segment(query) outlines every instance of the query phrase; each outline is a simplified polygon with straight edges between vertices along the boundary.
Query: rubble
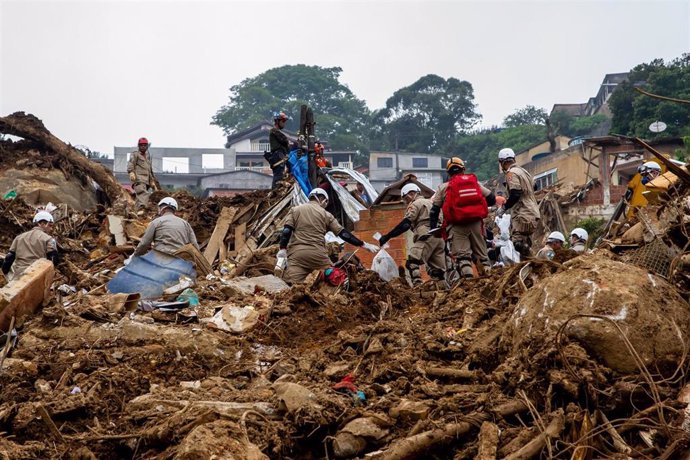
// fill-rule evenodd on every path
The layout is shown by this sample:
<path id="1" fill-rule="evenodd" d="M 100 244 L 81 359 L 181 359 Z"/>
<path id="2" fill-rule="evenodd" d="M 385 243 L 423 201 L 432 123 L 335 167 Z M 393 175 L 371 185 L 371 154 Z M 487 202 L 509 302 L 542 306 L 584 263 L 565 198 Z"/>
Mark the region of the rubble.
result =
<path id="1" fill-rule="evenodd" d="M 688 191 L 680 180 L 645 213 L 653 225 L 642 224 L 653 236 L 624 246 L 616 233 L 591 254 L 557 262 L 532 260 L 492 272 L 492 276 L 465 280 L 448 291 L 430 283 L 413 290 L 399 277 L 387 283 L 372 271 L 353 272 L 347 290 L 321 283 L 315 275 L 310 283 L 290 287 L 272 275 L 279 224 L 290 205 L 290 188 L 200 201 L 182 192 L 174 195 L 198 236 L 202 251 L 188 256 L 198 269 L 188 280 L 174 279 L 179 288 L 159 294 L 159 300 L 173 302 L 184 289 L 192 289 L 199 301 L 171 311 L 147 311 L 136 296 L 109 293 L 107 287 L 155 213 L 155 208 L 136 216 L 124 200 L 86 212 L 66 207 L 59 211 L 55 231 L 64 259 L 56 268 L 47 304 L 0 341 L 0 455 L 9 458 L 368 458 L 387 459 L 536 458 L 548 455 L 561 458 L 680 458 L 688 447 L 686 372 L 690 324 L 688 254 Z M 0 252 L 6 251 L 14 235 L 29 228 L 35 208 L 21 198 L 0 201 Z M 668 250 L 664 274 L 651 256 L 659 253 L 658 243 Z M 552 222 L 558 221 L 556 198 L 548 202 Z M 647 247 L 648 255 L 630 255 Z"/>

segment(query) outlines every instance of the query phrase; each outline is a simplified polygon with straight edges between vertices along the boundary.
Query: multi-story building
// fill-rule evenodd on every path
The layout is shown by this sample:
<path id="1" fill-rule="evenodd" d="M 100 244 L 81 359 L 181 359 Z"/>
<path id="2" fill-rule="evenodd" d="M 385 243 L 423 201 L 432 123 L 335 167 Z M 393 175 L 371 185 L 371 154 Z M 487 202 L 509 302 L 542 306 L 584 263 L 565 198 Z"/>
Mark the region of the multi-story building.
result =
<path id="1" fill-rule="evenodd" d="M 419 153 L 384 152 L 372 152 L 369 157 L 369 180 L 376 190 L 380 192 L 389 185 L 412 173 L 418 181 L 435 190 L 443 182 L 445 174 L 445 164 L 448 159 L 435 155 Z"/>

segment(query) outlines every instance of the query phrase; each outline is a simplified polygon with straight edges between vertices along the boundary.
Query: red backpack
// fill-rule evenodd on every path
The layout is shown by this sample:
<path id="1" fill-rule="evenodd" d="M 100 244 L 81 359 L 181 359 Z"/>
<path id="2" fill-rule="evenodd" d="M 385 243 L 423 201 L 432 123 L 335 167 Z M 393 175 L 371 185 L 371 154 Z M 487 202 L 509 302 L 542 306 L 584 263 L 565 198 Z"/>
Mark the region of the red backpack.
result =
<path id="1" fill-rule="evenodd" d="M 452 176 L 447 186 L 445 199 L 442 208 L 445 222 L 449 224 L 465 224 L 481 220 L 488 216 L 488 207 L 476 177 L 474 174 L 457 174 Z"/>

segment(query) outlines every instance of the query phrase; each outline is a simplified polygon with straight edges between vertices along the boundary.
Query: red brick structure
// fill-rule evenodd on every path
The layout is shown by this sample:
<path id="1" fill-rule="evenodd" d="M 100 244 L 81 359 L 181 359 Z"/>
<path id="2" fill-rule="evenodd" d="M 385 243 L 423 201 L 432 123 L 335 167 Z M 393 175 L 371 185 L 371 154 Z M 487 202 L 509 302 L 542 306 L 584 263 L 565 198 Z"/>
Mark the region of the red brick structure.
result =
<path id="1" fill-rule="evenodd" d="M 354 232 L 356 236 L 364 241 L 375 244 L 379 244 L 372 236 L 377 232 L 383 234 L 394 228 L 403 218 L 406 208 L 405 204 L 401 202 L 395 203 L 384 203 L 373 207 L 369 209 L 360 211 L 360 220 L 355 223 Z M 386 250 L 393 258 L 399 267 L 404 267 L 408 253 L 408 249 L 413 244 L 411 231 L 404 234 L 398 237 L 392 239 L 387 243 L 389 246 Z M 359 258 L 366 269 L 370 269 L 375 255 L 365 250 L 361 249 L 357 253 L 357 257 Z M 354 251 L 356 248 L 346 243 L 345 251 Z M 426 281 L 429 277 L 424 269 L 422 271 L 422 279 Z"/>

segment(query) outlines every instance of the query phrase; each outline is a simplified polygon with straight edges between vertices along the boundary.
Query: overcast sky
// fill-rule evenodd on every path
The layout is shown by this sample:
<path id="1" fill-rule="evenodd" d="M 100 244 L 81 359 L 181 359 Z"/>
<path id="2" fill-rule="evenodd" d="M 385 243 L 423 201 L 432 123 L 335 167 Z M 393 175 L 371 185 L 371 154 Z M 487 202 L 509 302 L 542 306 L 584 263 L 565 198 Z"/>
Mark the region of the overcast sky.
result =
<path id="1" fill-rule="evenodd" d="M 18 110 L 35 114 L 58 137 L 73 144 L 112 154 L 114 146 L 134 145 L 140 136 L 147 136 L 155 146 L 192 147 L 223 147 L 224 138 L 220 129 L 210 125 L 211 118 L 228 99 L 229 87 L 271 68 L 288 64 L 301 64 L 342 67 L 341 81 L 373 109 L 382 107 L 393 92 L 431 73 L 470 81 L 485 126 L 497 124 L 512 111 L 529 104 L 550 109 L 554 103 L 581 103 L 596 94 L 605 73 L 625 72 L 637 64 L 657 58 L 672 59 L 690 50 L 690 1 L 644 1 L 442 2 L 326 1 L 298 2 L 104 1 L 72 2 L 62 1 L 0 0 L 0 111 L 3 116 Z"/>

